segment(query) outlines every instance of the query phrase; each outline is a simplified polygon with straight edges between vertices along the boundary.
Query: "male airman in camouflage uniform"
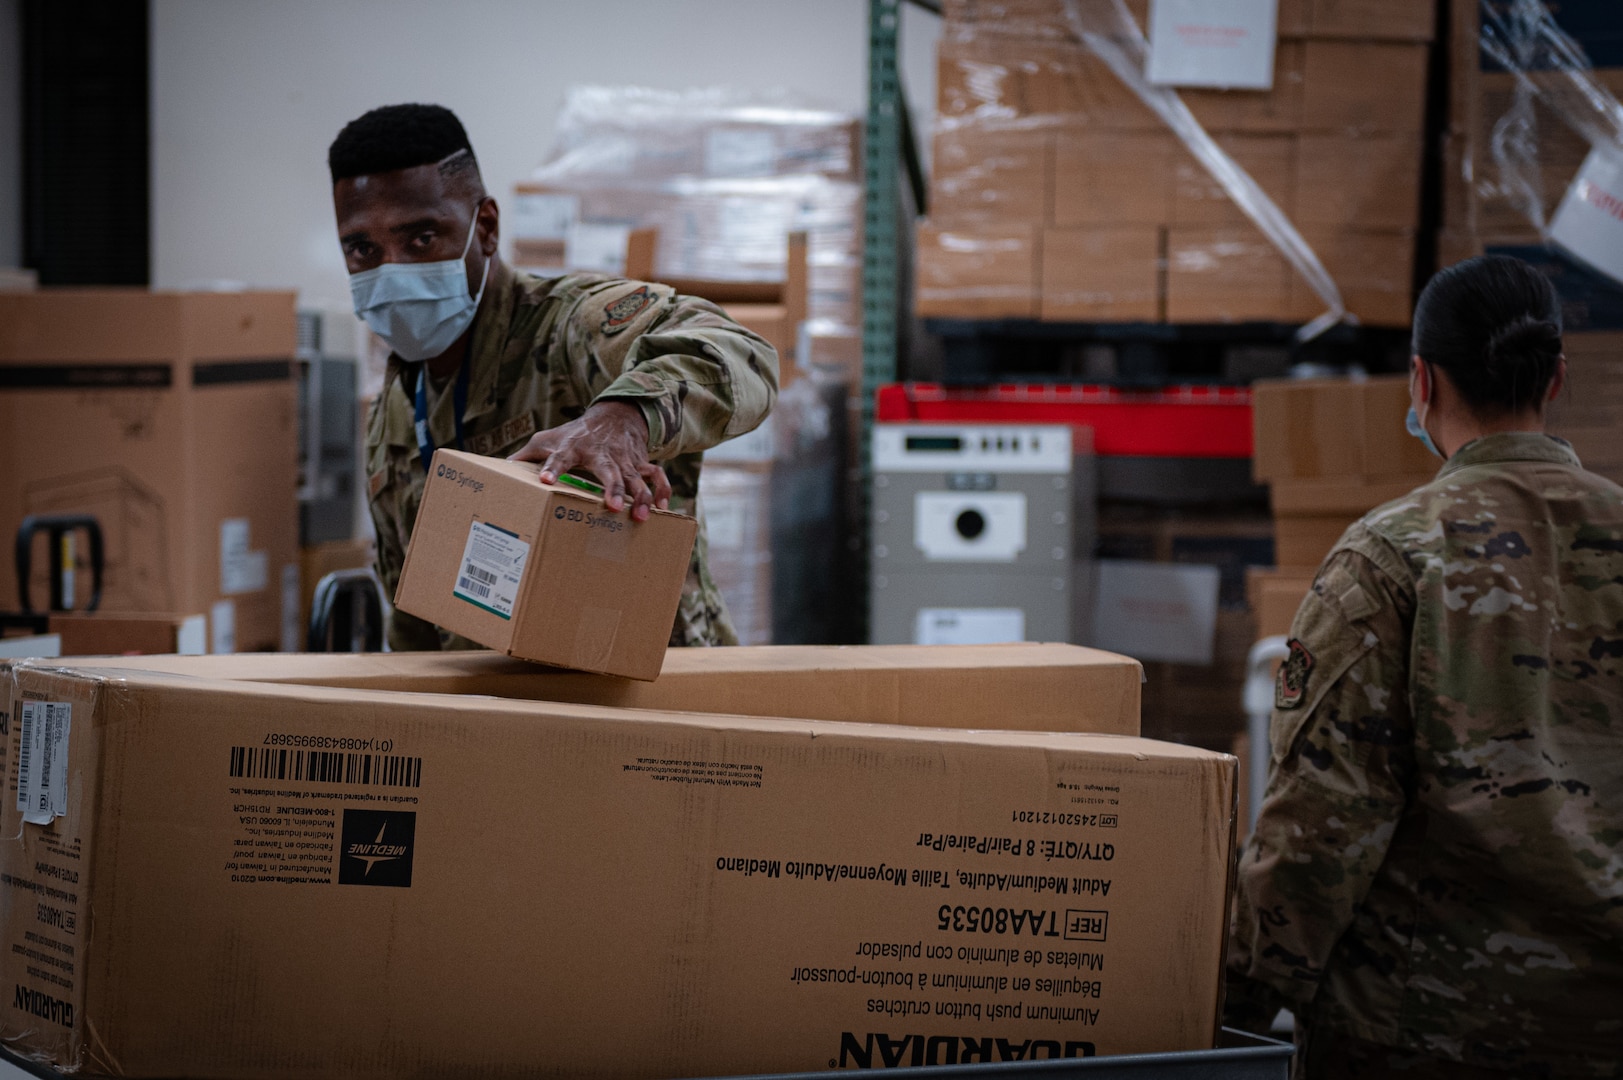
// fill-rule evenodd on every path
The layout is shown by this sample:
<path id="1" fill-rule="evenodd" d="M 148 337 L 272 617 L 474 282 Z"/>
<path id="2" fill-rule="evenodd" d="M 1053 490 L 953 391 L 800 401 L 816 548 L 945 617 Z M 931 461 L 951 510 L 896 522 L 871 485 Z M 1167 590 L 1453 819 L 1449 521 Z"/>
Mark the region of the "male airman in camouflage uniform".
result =
<path id="1" fill-rule="evenodd" d="M 1456 452 L 1433 483 L 1368 515 L 1345 534 L 1323 567 L 1292 628 L 1291 656 L 1279 674 L 1272 725 L 1273 771 L 1257 829 L 1242 858 L 1230 956 L 1229 1019 L 1253 1028 L 1288 1005 L 1304 1032 L 1304 1076 L 1479 1076 L 1489 1069 L 1529 1076 L 1623 1076 L 1623 674 L 1623 488 L 1582 471 L 1569 446 L 1542 434 L 1514 433 L 1483 437 Z"/>
<path id="2" fill-rule="evenodd" d="M 672 288 L 581 273 L 548 280 L 517 272 L 497 262 L 474 330 L 468 361 L 472 366 L 463 444 L 470 453 L 507 457 L 520 451 L 534 434 L 578 418 L 593 401 L 606 397 L 639 402 L 649 426 L 649 457 L 662 461 L 671 486 L 670 509 L 695 515 L 703 449 L 754 428 L 769 410 L 776 392 L 776 353 L 768 343 L 731 322 L 713 303 L 675 294 Z M 391 596 L 396 586 L 426 478 L 419 458 L 411 399 L 405 383 L 417 374 L 392 358 L 382 393 L 368 420 L 367 445 L 369 495 L 377 534 L 379 575 Z M 671 639 L 671 645 L 737 644 L 737 638 L 707 566 L 707 539 L 701 526 Z M 390 647 L 397 650 L 477 646 L 397 610 L 390 625 Z M 454 400 L 448 388 L 431 399 L 429 423 L 436 445 L 452 445 Z"/>
<path id="3" fill-rule="evenodd" d="M 543 475 L 584 469 L 605 485 L 605 503 L 642 521 L 656 504 L 697 517 L 701 451 L 758 427 L 776 400 L 778 361 L 774 348 L 705 300 L 677 295 L 670 287 L 582 272 L 545 280 L 507 268 L 497 254 L 497 206 L 484 190 L 465 132 L 455 117 L 439 106 L 407 105 L 374 110 L 345 128 L 329 153 L 340 236 L 353 282 L 389 269 L 427 299 L 394 302 L 402 334 L 413 335 L 411 304 L 440 310 L 477 305 L 471 322 L 448 348 L 410 363 L 392 354 L 381 395 L 370 411 L 367 428 L 368 492 L 377 535 L 377 570 L 388 593 L 395 591 L 426 480 L 424 453 L 445 446 L 543 463 Z M 703 518 L 671 638 L 672 645 L 736 644 L 736 636 L 708 568 Z M 397 609 L 391 617 L 387 641 L 394 650 L 478 647 Z M 449 268 L 459 284 L 437 294 L 415 272 Z M 418 430 L 418 382 L 423 379 L 423 430 Z M 419 323 L 433 331 L 438 315 Z"/>

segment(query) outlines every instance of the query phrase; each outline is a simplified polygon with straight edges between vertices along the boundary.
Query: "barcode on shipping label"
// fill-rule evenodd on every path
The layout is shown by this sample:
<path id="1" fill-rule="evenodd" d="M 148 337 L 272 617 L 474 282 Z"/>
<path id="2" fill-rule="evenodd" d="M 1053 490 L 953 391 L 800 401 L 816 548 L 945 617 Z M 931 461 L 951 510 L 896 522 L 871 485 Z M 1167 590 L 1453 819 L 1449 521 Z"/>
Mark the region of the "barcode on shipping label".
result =
<path id="1" fill-rule="evenodd" d="M 506 620 L 512 616 L 530 546 L 515 534 L 486 523 L 475 521 L 470 528 L 452 594 Z"/>
<path id="2" fill-rule="evenodd" d="M 231 749 L 229 773 L 232 778 L 328 783 L 364 786 L 417 787 L 421 786 L 422 758 L 414 756 L 296 750 L 238 746 Z"/>
<path id="3" fill-rule="evenodd" d="M 30 701 L 22 703 L 18 783 L 18 809 L 27 823 L 46 824 L 66 813 L 68 749 L 71 709 L 70 703 Z"/>

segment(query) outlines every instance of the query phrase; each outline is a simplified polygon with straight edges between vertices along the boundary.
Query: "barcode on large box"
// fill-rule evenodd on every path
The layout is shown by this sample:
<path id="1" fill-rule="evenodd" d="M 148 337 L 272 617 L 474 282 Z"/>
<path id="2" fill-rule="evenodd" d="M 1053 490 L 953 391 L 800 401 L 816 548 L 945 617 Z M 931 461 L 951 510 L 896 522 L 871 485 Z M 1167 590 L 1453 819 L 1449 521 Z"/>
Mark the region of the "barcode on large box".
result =
<path id="1" fill-rule="evenodd" d="M 25 822 L 44 825 L 67 812 L 67 788 L 68 744 L 71 721 L 71 703 L 30 701 L 22 704 L 20 721 L 17 787 L 17 804 Z"/>
<path id="2" fill-rule="evenodd" d="M 277 749 L 238 746 L 232 749 L 230 759 L 230 777 L 246 779 L 314 782 L 367 786 L 398 787 L 420 787 L 422 762 L 420 757 L 411 756 Z"/>

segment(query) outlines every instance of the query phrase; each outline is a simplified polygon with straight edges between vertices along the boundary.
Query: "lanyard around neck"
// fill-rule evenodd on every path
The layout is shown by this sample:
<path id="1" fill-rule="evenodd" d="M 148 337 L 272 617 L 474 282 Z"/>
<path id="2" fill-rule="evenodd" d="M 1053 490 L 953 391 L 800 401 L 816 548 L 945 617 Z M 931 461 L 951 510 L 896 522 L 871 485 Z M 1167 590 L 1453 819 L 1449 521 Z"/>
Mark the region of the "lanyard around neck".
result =
<path id="1" fill-rule="evenodd" d="M 419 368 L 415 394 L 415 431 L 425 475 L 429 473 L 432 459 L 436 447 L 429 430 L 427 399 L 428 370 L 425 362 Z M 455 433 L 454 449 L 464 450 L 464 415 L 466 411 L 470 379 L 471 357 L 464 357 L 459 369 L 454 389 Z"/>

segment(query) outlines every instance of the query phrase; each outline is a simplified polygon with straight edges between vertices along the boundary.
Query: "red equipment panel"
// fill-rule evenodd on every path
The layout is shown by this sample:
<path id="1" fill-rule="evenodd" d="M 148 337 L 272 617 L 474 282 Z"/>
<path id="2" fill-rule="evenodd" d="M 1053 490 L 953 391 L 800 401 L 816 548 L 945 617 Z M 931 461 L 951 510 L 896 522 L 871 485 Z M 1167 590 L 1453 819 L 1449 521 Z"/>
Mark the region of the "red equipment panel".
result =
<path id="1" fill-rule="evenodd" d="M 1251 458 L 1253 450 L 1252 392 L 1246 387 L 1187 386 L 1153 391 L 1133 391 L 1100 386 L 1054 385 L 1008 385 L 971 389 L 949 389 L 938 384 L 892 384 L 877 390 L 876 419 L 880 422 L 960 423 L 965 424 L 1024 423 L 1062 425 L 1091 429 L 1095 453 L 1104 456 L 1207 458 Z"/>

